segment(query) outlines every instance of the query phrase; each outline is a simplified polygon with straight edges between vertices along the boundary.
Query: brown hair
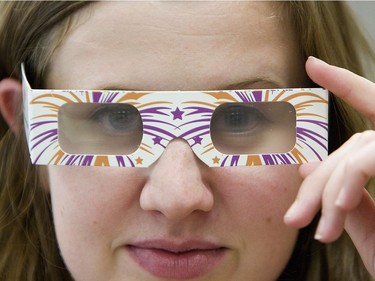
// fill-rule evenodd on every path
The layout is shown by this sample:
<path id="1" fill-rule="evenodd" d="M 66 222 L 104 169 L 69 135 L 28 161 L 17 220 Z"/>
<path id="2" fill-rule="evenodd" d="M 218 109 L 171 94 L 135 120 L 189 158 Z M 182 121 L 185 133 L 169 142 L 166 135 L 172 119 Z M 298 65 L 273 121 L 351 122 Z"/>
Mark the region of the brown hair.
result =
<path id="1" fill-rule="evenodd" d="M 12 134 L 0 116 L 0 254 L 0 279 L 16 281 L 27 280 L 33 281 L 38 280 L 52 281 L 65 280 L 72 280 L 59 253 L 54 231 L 49 195 L 41 188 L 42 184 L 36 167 L 29 163 L 23 130 L 16 135 Z M 33 71 L 28 71 L 31 75 L 34 86 L 41 87 L 44 74 L 50 58 L 57 47 L 68 31 L 71 24 L 70 15 L 89 2 L 29 2 L 0 2 L 0 80 L 6 77 L 19 78 L 19 67 L 21 62 L 25 62 Z M 22 115 L 21 110 L 17 121 L 22 125 Z"/>
<path id="2" fill-rule="evenodd" d="M 0 279 L 12 281 L 37 280 L 72 280 L 60 255 L 54 232 L 49 195 L 45 192 L 36 167 L 30 164 L 23 132 L 13 135 L 0 115 L 0 275 Z M 19 67 L 21 62 L 26 62 L 29 78 L 34 88 L 43 87 L 43 78 L 48 69 L 48 63 L 53 53 L 70 30 L 73 13 L 89 2 L 19 2 L 0 2 L 0 80 L 7 77 L 19 78 Z M 365 76 L 362 62 L 375 57 L 345 4 L 338 2 L 327 2 L 293 1 L 281 3 L 283 15 L 295 27 L 302 53 L 304 58 L 313 55 L 333 64 L 346 68 L 360 75 Z M 363 265 L 353 245 L 347 235 L 343 235 L 337 242 L 327 245 L 320 244 L 312 238 L 316 223 L 312 224 L 301 231 L 293 254 L 288 265 L 279 280 L 334 281 L 357 280 L 372 280 Z M 332 96 L 330 103 L 330 151 L 335 150 L 354 133 L 369 128 L 363 117 L 342 101 Z M 18 123 L 22 123 L 21 109 Z M 369 186 L 370 193 L 373 188 Z"/>

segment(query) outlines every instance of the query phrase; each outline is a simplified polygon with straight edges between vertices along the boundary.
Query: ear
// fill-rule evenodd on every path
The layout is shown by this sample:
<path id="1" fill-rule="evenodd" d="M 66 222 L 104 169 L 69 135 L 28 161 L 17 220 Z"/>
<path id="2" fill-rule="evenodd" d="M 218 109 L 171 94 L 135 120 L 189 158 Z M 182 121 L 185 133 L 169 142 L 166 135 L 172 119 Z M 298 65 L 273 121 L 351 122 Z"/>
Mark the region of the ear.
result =
<path id="1" fill-rule="evenodd" d="M 17 116 L 19 113 L 22 91 L 22 87 L 20 82 L 16 80 L 10 78 L 6 78 L 0 81 L 0 112 L 6 122 L 12 131 L 16 134 L 19 132 L 19 124 L 17 124 Z"/>

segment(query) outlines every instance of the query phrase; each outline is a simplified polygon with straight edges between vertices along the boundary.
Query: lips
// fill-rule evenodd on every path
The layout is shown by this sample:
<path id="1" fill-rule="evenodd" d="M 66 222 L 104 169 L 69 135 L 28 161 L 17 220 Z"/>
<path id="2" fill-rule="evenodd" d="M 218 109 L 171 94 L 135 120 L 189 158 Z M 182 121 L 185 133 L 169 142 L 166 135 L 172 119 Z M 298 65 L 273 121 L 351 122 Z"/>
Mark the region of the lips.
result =
<path id="1" fill-rule="evenodd" d="M 203 241 L 187 241 L 178 244 L 165 240 L 149 240 L 132 244 L 126 246 L 126 249 L 133 260 L 142 268 L 154 276 L 161 278 L 181 279 L 196 278 L 204 275 L 208 273 L 220 263 L 228 249 L 212 243 Z"/>

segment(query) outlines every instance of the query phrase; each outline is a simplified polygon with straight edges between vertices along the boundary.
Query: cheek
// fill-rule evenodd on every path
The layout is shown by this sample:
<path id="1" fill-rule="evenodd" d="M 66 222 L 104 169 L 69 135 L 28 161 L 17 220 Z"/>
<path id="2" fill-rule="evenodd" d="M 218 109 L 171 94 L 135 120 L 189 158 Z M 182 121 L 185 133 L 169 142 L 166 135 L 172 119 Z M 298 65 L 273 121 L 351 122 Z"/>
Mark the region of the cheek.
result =
<path id="1" fill-rule="evenodd" d="M 294 165 L 276 166 L 236 168 L 232 170 L 225 170 L 225 172 L 221 172 L 216 175 L 217 181 L 221 186 L 217 188 L 222 194 L 217 197 L 225 199 L 228 205 L 232 206 L 232 209 L 239 213 L 243 213 L 242 218 L 246 218 L 252 216 L 261 219 L 266 222 L 272 222 L 273 220 L 282 218 L 284 214 L 295 198 L 299 187 L 302 181 L 298 174 L 298 166 Z"/>
<path id="2" fill-rule="evenodd" d="M 216 204 L 221 204 L 225 210 L 219 217 L 225 217 L 222 221 L 226 229 L 236 230 L 231 234 L 239 246 L 239 259 L 242 272 L 259 272 L 259 280 L 276 280 L 286 265 L 294 248 L 298 232 L 297 230 L 286 226 L 283 222 L 283 217 L 286 211 L 293 201 L 300 185 L 301 180 L 298 174 L 297 166 L 273 167 L 255 167 L 239 169 L 235 172 L 226 171 L 216 175 L 217 179 L 221 184 L 216 190 L 223 192 L 216 197 L 223 198 Z"/>
<path id="3" fill-rule="evenodd" d="M 82 269 L 91 271 L 90 265 L 103 268 L 99 272 L 112 272 L 109 266 L 112 258 L 111 243 L 124 229 L 123 228 L 139 210 L 138 199 L 143 177 L 138 175 L 133 169 L 122 169 L 120 174 L 119 169 L 85 167 L 49 167 L 50 189 L 55 229 L 62 255 L 67 265 L 71 269 L 74 276 L 80 276 Z M 86 271 L 83 276 L 91 276 Z M 74 272 L 78 268 L 78 274 Z M 86 280 L 78 278 L 77 280 Z"/>
<path id="4" fill-rule="evenodd" d="M 49 167 L 50 189 L 55 222 L 59 226 L 63 226 L 62 222 L 67 220 L 76 222 L 83 227 L 98 227 L 104 223 L 103 229 L 116 219 L 120 218 L 124 219 L 124 213 L 131 213 L 138 205 L 139 194 L 143 185 L 144 177 L 140 176 L 132 169 L 122 169 L 121 174 L 117 168 L 113 169 L 109 168 L 81 167 Z"/>

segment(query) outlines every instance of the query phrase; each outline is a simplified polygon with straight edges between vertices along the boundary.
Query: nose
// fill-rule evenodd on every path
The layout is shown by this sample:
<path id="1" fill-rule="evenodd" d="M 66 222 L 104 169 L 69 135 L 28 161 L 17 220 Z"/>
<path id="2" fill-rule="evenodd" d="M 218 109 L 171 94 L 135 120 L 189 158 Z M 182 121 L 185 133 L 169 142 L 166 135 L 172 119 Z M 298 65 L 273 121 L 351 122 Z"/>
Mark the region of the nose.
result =
<path id="1" fill-rule="evenodd" d="M 208 212 L 213 208 L 214 202 L 214 198 L 211 189 L 204 182 L 202 175 L 202 170 L 208 168 L 197 159 L 187 142 L 181 139 L 175 139 L 170 142 L 161 156 L 152 167 L 147 181 L 141 192 L 140 199 L 141 209 L 149 211 L 156 211 L 164 215 L 168 220 L 177 221 L 184 219 L 194 212 L 200 211 L 204 212 Z"/>

